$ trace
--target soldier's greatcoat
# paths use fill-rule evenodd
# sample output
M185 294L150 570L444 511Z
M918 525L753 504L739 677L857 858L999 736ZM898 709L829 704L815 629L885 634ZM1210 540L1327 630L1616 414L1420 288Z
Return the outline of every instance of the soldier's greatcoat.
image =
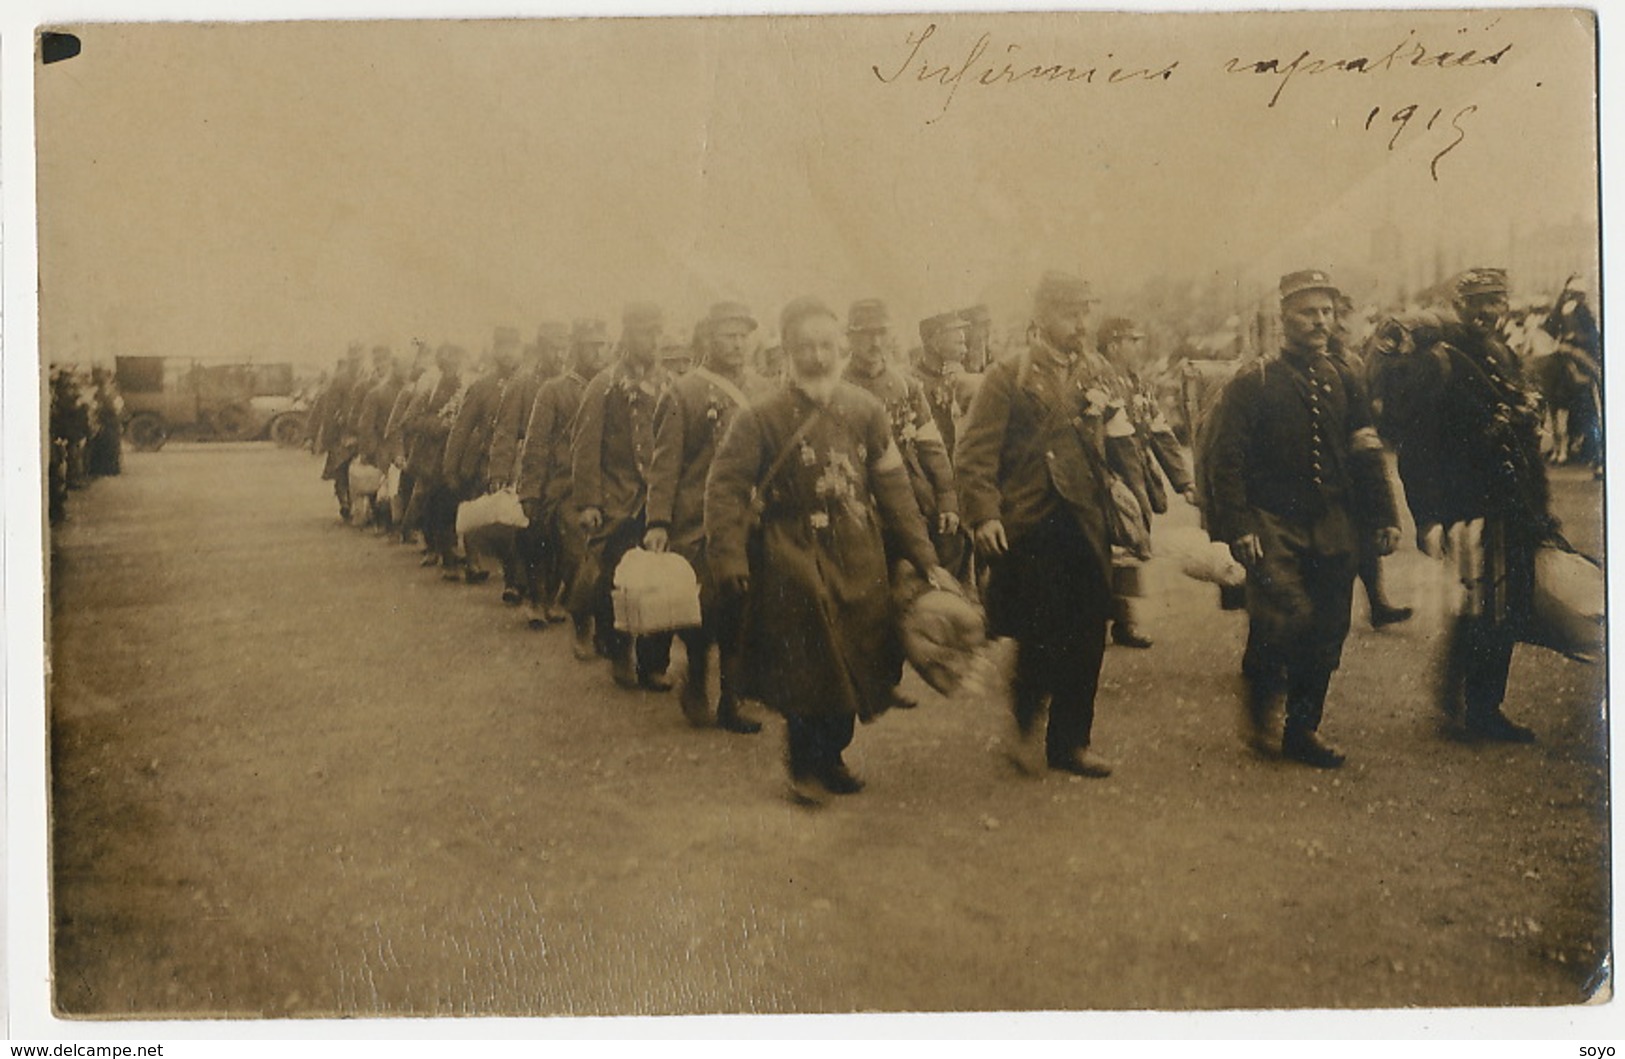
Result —
M739 412L718 449L706 487L704 513L708 556L718 579L749 573L745 653L748 693L785 715L818 718L873 717L889 705L902 648L881 534L884 526L900 541L908 559L924 572L936 559L910 489L885 410L870 394L841 382L823 409L796 386L777 390ZM752 494L761 487L761 526L758 544L751 546Z

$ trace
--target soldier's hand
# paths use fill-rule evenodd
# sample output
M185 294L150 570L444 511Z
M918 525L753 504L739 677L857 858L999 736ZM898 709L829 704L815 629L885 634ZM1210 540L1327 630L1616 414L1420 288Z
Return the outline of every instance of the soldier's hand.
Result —
M1181 494L1186 502L1192 506L1197 506L1199 502L1195 486L1193 485L1185 489Z
M602 509L595 507L583 508L578 517L578 523L585 534L589 536L595 535L603 526L604 517Z
M940 536L950 537L958 532L960 525L960 518L956 512L941 512L938 518L938 532Z
M1437 559L1443 559L1445 552L1443 526L1438 523L1427 523L1417 526L1417 543L1418 549L1428 556Z
M488 481L488 492L494 493L499 492L509 487L510 482L505 476L491 476Z
M660 553L667 549L669 541L668 530L663 527L651 527L644 534L642 544L643 548L651 552Z
M1246 534L1231 543L1230 550L1236 561L1247 567L1252 567L1262 561L1264 555L1261 543L1255 534Z
M981 524L974 530L974 541L977 551L985 556L1001 556L1009 550L1009 544L1005 529L999 519L988 519Z
M1375 550L1378 556L1389 556L1397 549L1400 538L1400 530L1396 527L1386 527L1376 531L1375 538Z
M741 572L726 576L722 582L722 586L726 592L739 596L745 595L749 589L749 574Z
M540 498L522 498L521 507L527 519L533 524L538 524L542 517L542 503Z

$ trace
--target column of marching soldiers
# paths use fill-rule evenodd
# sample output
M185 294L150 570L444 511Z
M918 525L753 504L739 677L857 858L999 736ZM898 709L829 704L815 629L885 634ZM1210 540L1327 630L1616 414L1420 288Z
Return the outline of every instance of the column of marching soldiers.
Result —
M484 370L472 373L463 347L419 345L411 362L354 345L313 407L311 436L344 517L423 548L422 563L450 582L481 583L500 570L503 597L534 629L569 624L577 660L607 659L620 687L670 691L671 634L633 637L615 628L612 588L616 567L634 548L683 555L701 583L702 622L677 632L689 660L677 698L688 721L747 735L761 730L755 702L785 716L791 796L808 804L863 788L842 759L858 722L915 702L904 694L899 576L985 606L988 634L1015 639L1009 760L1023 770L1107 777L1113 766L1091 746L1096 693L1105 645L1152 646L1134 618L1139 566L1148 555L1152 515L1168 510L1164 476L1246 571L1245 733L1258 750L1322 769L1345 760L1319 733L1323 707L1349 626L1355 574L1366 580L1375 627L1409 618L1376 588L1379 559L1399 544L1398 516L1382 440L1396 447L1421 549L1455 556L1471 592L1449 636L1442 693L1463 737L1518 743L1535 737L1500 711L1512 649L1529 614L1534 550L1551 536L1536 403L1501 335L1509 291L1503 270L1473 269L1456 281L1450 311L1390 319L1367 344L1367 371L1340 340L1340 293L1324 271L1297 271L1280 280L1280 352L1243 366L1203 418L1191 466L1139 370L1144 333L1129 319L1094 320L1099 301L1083 279L1052 271L1039 280L1024 337L991 358L992 319L983 306L920 320L920 345L905 357L885 301L860 299L842 315L817 298L796 298L778 316L778 345L762 344L753 311L735 301L714 304L686 342L671 341L660 306L628 303L614 345L603 319L543 324L530 345L511 327L496 328ZM486 551L456 533L458 505L503 489L515 492L529 525ZM388 504L350 495L351 465L388 469ZM710 700L714 648L720 697Z

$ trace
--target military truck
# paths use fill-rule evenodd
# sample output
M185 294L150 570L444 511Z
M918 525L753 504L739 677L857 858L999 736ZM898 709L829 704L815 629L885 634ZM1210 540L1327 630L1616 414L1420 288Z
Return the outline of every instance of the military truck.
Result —
M285 447L297 446L303 438L307 411L295 394L294 370L291 363L209 363L194 359L156 356L116 356L115 377L125 405L124 437L140 451L157 451L171 436L194 440L271 440Z

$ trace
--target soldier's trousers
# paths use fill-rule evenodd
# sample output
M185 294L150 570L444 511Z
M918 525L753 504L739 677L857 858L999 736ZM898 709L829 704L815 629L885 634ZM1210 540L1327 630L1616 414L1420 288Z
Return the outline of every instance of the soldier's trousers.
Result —
M850 744L854 736L856 719L854 715L814 716L791 714L786 716L787 728L787 764L792 775L798 777L817 776L840 763L844 751Z
M1071 512L1062 508L1012 543L1010 551L992 562L987 597L992 633L1014 637L1018 643L1012 701L1016 723L1024 732L1030 729L1049 700L1046 750L1051 760L1089 745L1111 604L1111 585Z
M1289 729L1313 731L1320 725L1331 674L1337 669L1350 624L1356 558L1352 550L1352 530L1343 514L1314 527L1304 527L1258 512L1258 535L1265 557L1248 572L1247 593L1250 632L1241 667L1256 696L1286 695L1286 724Z
M699 627L678 631L677 636L683 642L689 662L688 679L703 681L709 670L709 649L714 643L718 648L721 702L724 709L737 705L743 683L744 596L723 590L712 583L702 542L696 548L684 550L684 556L694 568L701 585L702 623Z
M595 543L599 551L599 569L594 601L594 613L597 635L612 659L619 658L633 645L631 635L615 628L613 600L613 580L615 570L626 553L640 546L645 530L645 518L640 514L610 524L607 531ZM672 634L670 632L636 637L636 668L640 678L666 671L669 665Z
M334 493L342 516L348 518L351 508L352 501L349 480L350 459L346 459L336 464L333 480Z
M505 586L516 589L523 601L530 603L542 603L542 588L545 578L545 565L549 557L547 545L548 527L539 519L515 533L510 546L504 549L501 555Z
M440 556L444 566L457 565L456 514L460 498L452 486L443 482L427 483L420 482L417 492L426 492L422 514L423 532L426 545Z

